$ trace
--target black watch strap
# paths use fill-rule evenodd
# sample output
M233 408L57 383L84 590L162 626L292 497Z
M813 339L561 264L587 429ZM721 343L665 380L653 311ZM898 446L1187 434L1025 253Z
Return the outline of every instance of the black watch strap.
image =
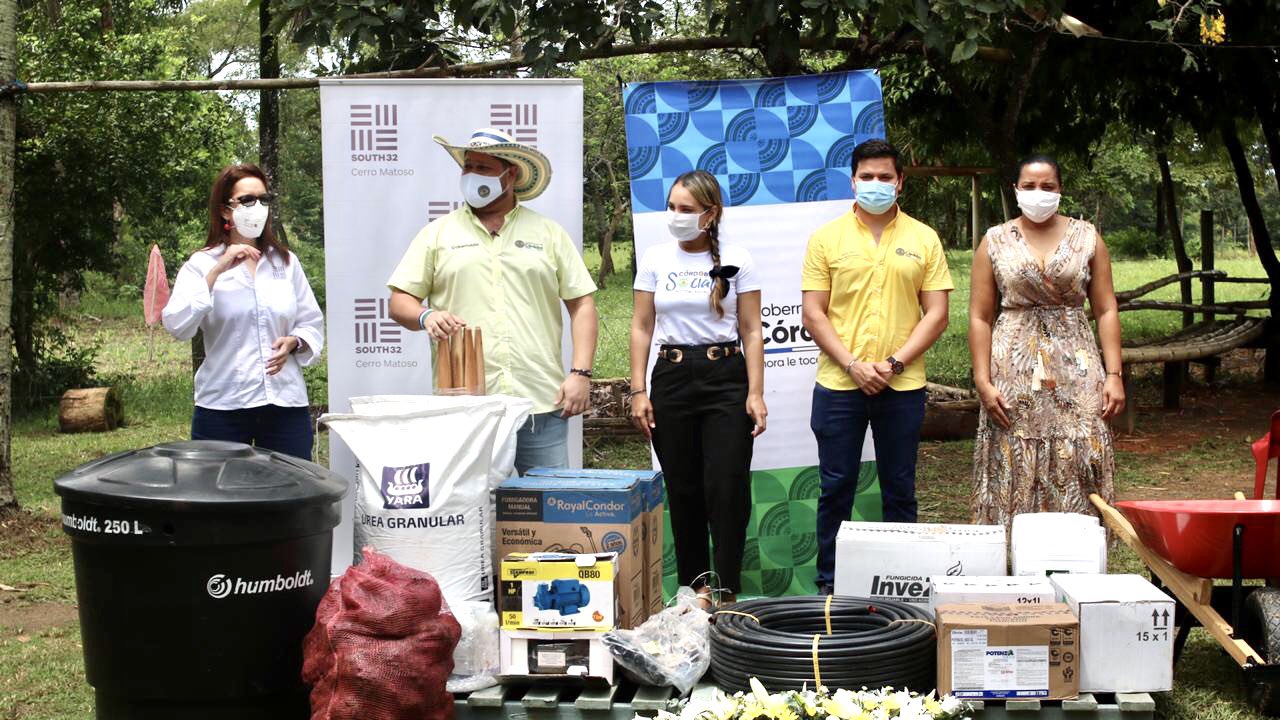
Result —
M580 375L589 379L593 377L593 373L590 369L572 368L571 369L569 374Z
M886 361L891 365L892 371L895 375L901 375L905 369L905 364L890 355Z

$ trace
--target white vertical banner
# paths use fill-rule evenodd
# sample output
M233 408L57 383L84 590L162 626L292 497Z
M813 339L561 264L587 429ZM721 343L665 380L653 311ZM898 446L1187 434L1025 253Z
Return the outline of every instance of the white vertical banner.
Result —
M549 189L526 206L562 224L581 252L583 225L583 91L580 79L453 79L447 80L321 80L322 131L328 350L328 403L331 412L347 412L350 397L379 394L426 394L432 392L431 350L427 335L403 330L389 317L387 280L421 227L461 206L458 165L431 137L438 134L457 144L464 144L476 128L495 127L537 148L549 157L553 170ZM353 491L345 502L342 522L334 533L333 572L338 574L351 564ZM348 447L330 434L330 469L356 483L356 462ZM581 418L569 424L570 464L581 465ZM567 313L562 351L566 370L572 358Z

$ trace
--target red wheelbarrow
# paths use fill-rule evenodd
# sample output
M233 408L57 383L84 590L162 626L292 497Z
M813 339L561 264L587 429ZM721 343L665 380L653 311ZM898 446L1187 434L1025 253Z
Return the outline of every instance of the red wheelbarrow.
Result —
M1201 624L1243 670L1250 701L1261 713L1280 717L1280 588L1243 584L1246 578L1280 578L1280 500L1247 500L1239 493L1236 500L1124 501L1111 508L1101 497L1092 494L1091 499L1112 531L1141 557L1153 574L1153 580L1177 599L1173 658L1179 657L1191 627ZM1231 585L1214 585L1214 578L1231 578Z

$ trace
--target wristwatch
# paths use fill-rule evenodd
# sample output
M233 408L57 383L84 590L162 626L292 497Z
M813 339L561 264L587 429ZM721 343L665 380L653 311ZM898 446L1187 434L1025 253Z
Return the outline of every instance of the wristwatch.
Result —
M905 364L893 357L894 356L889 356L886 361L890 364L893 374L900 375L905 371Z
M589 379L594 375L590 369L570 368L572 369L568 372L573 375L579 375Z

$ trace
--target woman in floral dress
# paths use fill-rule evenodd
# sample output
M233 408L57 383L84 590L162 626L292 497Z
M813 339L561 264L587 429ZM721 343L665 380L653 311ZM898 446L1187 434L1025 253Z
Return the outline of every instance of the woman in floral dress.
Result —
M981 409L975 449L972 507L975 522L1008 525L1015 514L1041 511L1092 512L1089 495L1096 492L1110 502L1113 498L1114 457L1108 420L1122 410L1125 401L1121 372L1120 327L1108 251L1092 224L1057 213L1062 178L1057 162L1040 154L1022 162L1015 190L1022 216L990 229L975 253L972 273L969 340ZM1097 324L1101 355L1084 308L1086 298Z

